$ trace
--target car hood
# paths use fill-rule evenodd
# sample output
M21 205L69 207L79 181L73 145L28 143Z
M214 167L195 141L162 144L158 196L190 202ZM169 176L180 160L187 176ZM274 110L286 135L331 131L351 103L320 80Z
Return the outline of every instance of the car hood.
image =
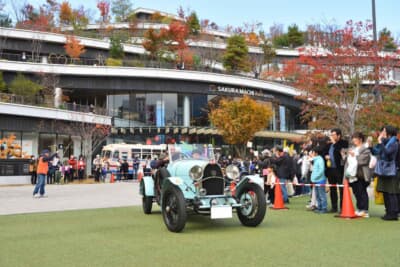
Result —
M204 168L209 162L206 160L180 160L182 161L177 161L173 163L168 165L168 170L171 176L174 176L184 178L189 178L190 180L189 172L192 167L196 165L201 167Z

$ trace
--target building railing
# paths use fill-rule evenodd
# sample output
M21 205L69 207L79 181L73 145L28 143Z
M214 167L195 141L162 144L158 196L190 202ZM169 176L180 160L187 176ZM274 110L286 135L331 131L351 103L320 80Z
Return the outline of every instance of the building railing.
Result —
M82 105L74 103L65 102L61 104L57 107L55 107L53 101L45 101L40 97L36 96L32 97L28 97L12 94L4 93L0 93L0 102L8 103L25 105L43 107L52 108L64 110L87 113L91 113L99 115L110 116L110 112L105 108L99 107L92 105Z
M57 64L69 64L89 66L106 66L106 58L100 56L96 58L88 58L82 57L78 59L73 59L65 55L52 54L46 55L33 55L30 53L6 53L2 52L4 53L0 53L0 60L2 59L12 61L20 61L36 63ZM152 60L146 59L141 57L136 59L123 59L121 62L123 67L139 67L150 68L173 69L184 69L196 71L215 73L228 73L220 69L215 68L216 64L192 64L191 66L178 64L174 62L163 60ZM244 75L239 73L229 73L237 76L241 76L248 77L248 75Z

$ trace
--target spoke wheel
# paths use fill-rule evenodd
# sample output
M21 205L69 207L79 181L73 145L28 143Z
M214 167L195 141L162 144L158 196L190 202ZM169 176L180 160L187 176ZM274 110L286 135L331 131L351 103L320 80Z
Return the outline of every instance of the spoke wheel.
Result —
M266 212L266 205L265 196L263 191L259 185L251 183L247 183L249 184L244 185L238 194L238 199L242 207L237 208L238 217L242 224L246 226L254 227L259 225L263 220L265 216Z
M173 232L181 232L185 226L187 218L186 208L185 201L184 197L182 193L178 188L174 186L169 186L171 187L167 188L163 194L162 201L162 211L164 222L169 230Z

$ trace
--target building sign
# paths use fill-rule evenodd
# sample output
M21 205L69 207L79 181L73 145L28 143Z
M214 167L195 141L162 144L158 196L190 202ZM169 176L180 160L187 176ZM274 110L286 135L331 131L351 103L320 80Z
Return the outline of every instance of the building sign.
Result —
M233 87L218 85L210 85L209 88L209 93L214 94L220 95L239 96L249 96L265 100L273 100L274 96L270 94L265 93L262 89L252 89L241 87Z

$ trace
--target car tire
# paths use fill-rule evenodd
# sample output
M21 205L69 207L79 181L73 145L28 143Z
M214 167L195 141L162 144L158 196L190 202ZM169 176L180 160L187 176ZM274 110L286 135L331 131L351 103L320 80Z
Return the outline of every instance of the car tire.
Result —
M153 198L154 197L146 196L145 190L145 186L143 182L143 191L142 204L143 212L146 214L151 214L152 210Z
M174 186L170 186L163 192L162 201L162 213L164 222L169 231L174 232L180 232L184 229L187 219L185 199L181 190Z
M252 183L246 183L240 190L237 195L237 199L242 205L242 207L238 207L237 210L238 217L241 223L245 226L254 227L259 225L263 220L265 216L266 212L266 202L264 193L260 186L256 184Z

